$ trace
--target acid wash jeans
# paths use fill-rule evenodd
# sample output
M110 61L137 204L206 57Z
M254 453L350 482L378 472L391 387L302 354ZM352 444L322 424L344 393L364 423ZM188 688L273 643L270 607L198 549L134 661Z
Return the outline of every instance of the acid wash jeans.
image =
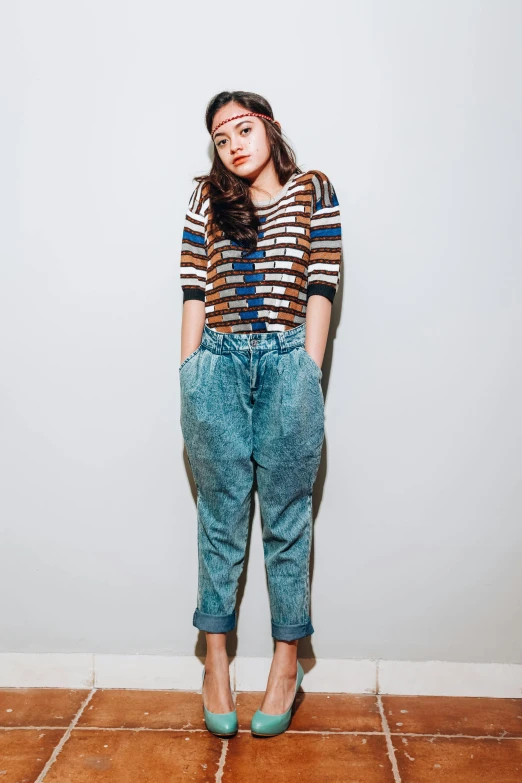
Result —
M309 613L310 599L309 565L312 536L312 492L319 466L324 435L324 399L321 384L322 370L304 348L306 323L299 326L282 332L226 333L211 329L205 323L200 346L179 366L181 428L197 491L198 592L193 625L203 631L221 633L233 630L236 625L236 593L245 558L255 466L262 525L262 537L274 639L291 641L314 633Z

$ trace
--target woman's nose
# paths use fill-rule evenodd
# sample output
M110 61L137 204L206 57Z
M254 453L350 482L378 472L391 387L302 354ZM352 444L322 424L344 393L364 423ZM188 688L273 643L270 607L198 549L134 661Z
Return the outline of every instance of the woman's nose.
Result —
M238 151L242 150L242 147L241 140L238 139L237 141L231 140L230 149L231 152L234 156Z

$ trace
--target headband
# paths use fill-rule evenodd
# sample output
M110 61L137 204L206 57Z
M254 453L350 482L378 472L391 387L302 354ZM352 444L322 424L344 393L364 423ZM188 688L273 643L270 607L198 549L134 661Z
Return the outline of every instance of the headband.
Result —
M267 115L259 113L251 112L237 115L224 120L220 123L219 123L211 134L213 139L218 128L222 125L234 119L245 116L253 116L262 117L269 120L273 123L276 123L277 121Z

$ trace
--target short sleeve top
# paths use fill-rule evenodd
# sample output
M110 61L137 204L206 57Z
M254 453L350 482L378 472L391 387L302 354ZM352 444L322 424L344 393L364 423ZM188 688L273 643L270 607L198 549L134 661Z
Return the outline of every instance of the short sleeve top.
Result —
M334 186L325 174L315 169L302 173L294 173L279 193L271 201L253 201L260 224L256 250L248 252L228 237L209 220L208 182L199 182L190 197L184 223L180 265L180 279L184 301L197 298L205 303L205 322L209 328L225 332L282 331L299 325L305 321L308 297L319 294L333 302L340 280L342 245L340 209Z

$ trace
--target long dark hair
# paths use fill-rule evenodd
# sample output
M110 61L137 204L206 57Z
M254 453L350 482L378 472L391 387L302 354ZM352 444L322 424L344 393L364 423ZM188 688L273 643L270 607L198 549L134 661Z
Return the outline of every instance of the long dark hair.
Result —
M250 251L256 248L259 224L250 193L248 181L230 172L224 165L214 146L214 160L209 174L195 177L196 182L208 182L208 193L210 204L210 228L217 227L229 238ZM284 139L279 126L263 118L258 118L264 123L275 169L282 188L293 173L302 173L296 162L296 156L288 142ZM219 109L231 102L237 103L247 111L262 113L274 118L272 109L268 101L259 94L242 91L223 91L214 96L208 104L205 115L205 122L209 133L211 133L214 116Z

